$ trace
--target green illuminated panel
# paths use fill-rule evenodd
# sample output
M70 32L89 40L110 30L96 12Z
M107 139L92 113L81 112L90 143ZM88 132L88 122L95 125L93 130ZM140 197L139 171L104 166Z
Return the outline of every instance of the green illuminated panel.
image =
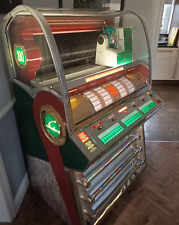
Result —
M142 114L136 110L123 119L122 120L122 121L127 127L134 123L136 121L141 117L142 117Z
M111 140L125 129L123 127L118 124L120 123L117 123L115 124L99 135L98 134L98 138L103 142L101 143L105 144Z
M132 49L133 45L132 47L133 40L132 42L132 29L130 28L123 28L124 40L124 52L121 52L117 53L117 63L118 65L122 65L132 62L133 58Z
M156 106L156 103L151 100L149 101L140 107L139 109L145 114L149 111Z

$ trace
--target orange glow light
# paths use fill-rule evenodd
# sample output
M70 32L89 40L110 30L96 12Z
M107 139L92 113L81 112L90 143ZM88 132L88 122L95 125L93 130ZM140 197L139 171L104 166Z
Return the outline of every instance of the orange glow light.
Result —
M120 113L124 111L129 107L126 106L124 107L119 110L118 109L118 113Z
M96 80L100 78L104 78L103 77L111 75L118 72L122 70L124 70L124 68L122 67L118 67L120 68L113 69L99 74L89 77L85 79L86 83Z
M128 72L133 70L136 69L135 66L134 68L128 69Z

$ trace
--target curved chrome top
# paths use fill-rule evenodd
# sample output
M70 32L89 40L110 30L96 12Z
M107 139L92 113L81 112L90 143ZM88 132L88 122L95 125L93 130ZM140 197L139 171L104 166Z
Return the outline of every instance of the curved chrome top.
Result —
M57 75L59 81L59 85L61 93L61 98L58 98L63 101L66 116L66 120L67 128L70 135L72 131L74 126L73 116L72 118L72 112L69 95L64 70L59 52L54 37L48 24L44 16L67 16L74 17L78 16L89 17L87 16L94 17L111 17L120 16L129 13L133 14L138 17L141 22L144 29L147 41L149 64L151 65L150 49L149 46L148 37L143 23L139 17L135 14L131 12L127 11L119 12L121 11L113 11L83 10L74 9L70 10L60 9L34 9L28 6L20 5L14 9L4 18L4 22L3 29L5 30L4 39L7 44L8 41L6 36L7 34L7 30L13 18L18 15L32 15L36 19L40 26L43 32L49 48ZM7 57L9 60L9 53L7 53ZM151 84L151 75L149 81ZM149 67L151 72L150 66ZM12 74L12 67L11 72Z

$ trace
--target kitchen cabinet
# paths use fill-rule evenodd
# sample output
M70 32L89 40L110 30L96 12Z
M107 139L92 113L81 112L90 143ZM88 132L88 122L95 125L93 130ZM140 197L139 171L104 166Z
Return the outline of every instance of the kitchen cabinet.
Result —
M156 59L154 64L152 80L179 80L179 68L178 51L178 47L161 47L157 49L156 55Z

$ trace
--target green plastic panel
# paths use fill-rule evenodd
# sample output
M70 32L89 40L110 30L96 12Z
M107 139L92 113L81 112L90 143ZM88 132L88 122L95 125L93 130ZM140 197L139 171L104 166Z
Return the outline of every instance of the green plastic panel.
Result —
M151 100L149 100L149 101L140 107L139 109L145 114L149 111L156 106L156 103Z
M122 121L127 127L134 123L136 121L141 117L142 117L142 114L136 110L123 119L122 120Z
M19 130L22 146L24 153L37 158L47 161L49 161L40 136L35 123L33 113L33 98L22 89L22 88L15 84L13 84L14 91L16 99L15 110L18 124Z
M99 135L98 134L98 138L103 142L101 143L105 144L107 143L120 133L125 129L118 123L115 124L109 128Z
M133 44L132 37L132 29L130 28L123 28L124 36L124 52L121 52L117 54L117 64L120 65L124 65L129 63L132 62L133 58L132 53L132 42Z
M70 138L67 138L67 140L64 145L60 147L61 154L63 161L63 162L65 166L79 171L84 170L88 163L88 161L86 157L84 155L73 142Z

